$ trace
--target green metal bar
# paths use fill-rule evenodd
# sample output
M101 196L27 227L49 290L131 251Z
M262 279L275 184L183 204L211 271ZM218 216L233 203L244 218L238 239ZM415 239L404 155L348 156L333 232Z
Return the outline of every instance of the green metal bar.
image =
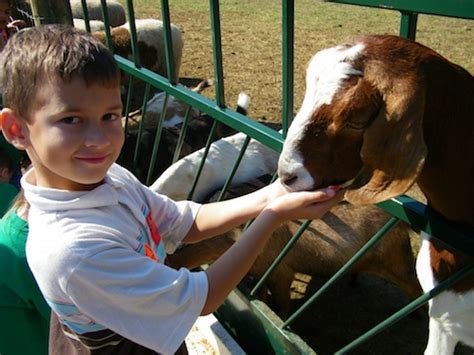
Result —
M114 52L113 45L111 39L110 24L107 7L106 0L100 0L101 5L101 9L102 15L104 22L106 37L106 43L108 48L113 52Z
M246 138L241 148L240 149L239 155L235 163L229 176L228 176L224 185L220 192L220 194L217 201L221 201L225 194L237 170L244 155L248 145L251 139L248 135Z
M182 147L184 143L185 136L187 131L190 115L192 108L191 106L188 106L187 111L186 109L185 115L179 135L172 162L173 163L174 163L179 159Z
M280 318L263 302L256 299L249 301L247 296L237 289L234 289L214 314L221 323L231 335L238 339L239 344L247 354L295 354L314 355L316 354L297 334L283 329L279 326L282 322Z
M125 122L124 133L126 137L128 130L128 128L129 116L131 103L131 99L133 94L133 76L130 76L129 78L127 94L125 106L125 113L124 111L125 118Z
M130 60L117 55L114 56L118 64L120 69L140 80L162 90L196 108L202 112L208 114L217 120L235 129L248 135L274 150L280 152L283 144L283 138L282 134L248 117L242 115L231 109L217 106L215 102L180 85L173 85L164 77L145 68L136 68Z
M213 137L215 133L217 125L217 121L215 120L214 119L211 129L210 133L208 137L202 159L196 175L193 181L191 190L190 191L188 195L188 199L191 200L194 193L203 168L210 148L210 146L213 140Z
M212 36L213 56L215 80L216 94L216 102L219 107L225 107L224 84L223 64L222 57L221 33L220 24L220 19L219 0L210 0L211 24Z
M81 4L83 12L83 18L85 25L86 31L90 33L91 32L89 16L88 11L86 0L81 0Z
M136 169L138 162L138 157L140 149L141 138L143 133L144 119L143 119L146 113L146 106L148 99L148 98L150 91L150 84L147 84L145 88L142 107L142 118L140 122L134 154L133 161L133 166L134 170Z
M283 136L286 137L287 132L293 118L294 100L294 95L293 91L294 85L294 0L284 0L282 8L283 12L282 17L283 21L282 26L282 51L283 49L282 58L282 105L282 124Z
M335 353L338 354L344 354L348 352L366 341L375 335L393 324L399 320L420 307L434 297L474 271L474 263L465 267L454 274L427 293L425 293L379 324L340 350Z
M132 0L127 0L127 8L128 12L129 26L131 38L131 43L132 55L133 61L137 67L140 67L140 58L138 48L138 44L137 46L138 40L136 30L133 2Z
M474 245L473 230L463 225L456 224L447 220L427 206L407 196L403 195L393 199L379 203L378 206L394 216L410 224L414 229L423 231L441 240L452 247L468 255L474 257Z
M298 229L296 232L288 242L278 256L260 279L253 289L251 290L250 295L255 296L256 294L263 285L266 280L287 254L291 249L291 248L299 239L303 233L311 223L311 220L306 220Z
M148 186L152 183L151 179L152 179L156 164L157 157L159 144L160 144L162 131L163 127L163 122L166 116L167 109L167 105L169 94L166 93L163 105L163 109L160 115L156 132L155 137L152 153L151 160L149 165L148 174L146 179L146 183Z
M418 15L415 13L401 12L400 34L400 36L414 40L416 39L417 23Z
M333 0L327 0L330 2L364 6L402 11L412 13L420 13L443 16L470 19L474 19L474 2L471 0L418 0L416 1L410 0Z
M173 84L177 84L177 79L174 66L174 59L172 43L171 28L170 23L171 25L170 17L168 0L161 0L161 10L163 23L165 44L165 53L166 59L167 73L169 81Z
M392 217L361 249L360 249L341 269L340 269L308 300L292 315L284 322L283 326L286 327L290 324L297 318L311 305L331 286L338 280L348 272L354 264L362 258L375 244L379 242L381 238L395 226L399 219Z

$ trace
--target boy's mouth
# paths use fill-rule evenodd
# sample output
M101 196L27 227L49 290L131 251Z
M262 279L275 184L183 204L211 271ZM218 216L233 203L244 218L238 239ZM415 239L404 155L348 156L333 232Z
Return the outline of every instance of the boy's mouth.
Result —
M101 156L99 157L76 157L77 160L88 163L94 164L98 164L102 163L106 160L107 156Z

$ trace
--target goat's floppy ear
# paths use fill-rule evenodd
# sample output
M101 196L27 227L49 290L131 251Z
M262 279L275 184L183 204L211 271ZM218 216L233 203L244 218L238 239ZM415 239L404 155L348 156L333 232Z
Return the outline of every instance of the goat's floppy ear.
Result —
M348 190L345 195L346 200L355 204L374 204L405 193L414 183L423 167L427 151L424 141L422 129L425 97L424 93L410 85L400 84L384 95L385 103L379 114L370 126L365 130L361 152L363 167L356 177L352 185L355 190Z

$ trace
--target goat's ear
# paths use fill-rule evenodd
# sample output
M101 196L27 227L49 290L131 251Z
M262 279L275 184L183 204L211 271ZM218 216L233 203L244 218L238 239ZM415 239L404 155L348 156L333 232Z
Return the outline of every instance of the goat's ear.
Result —
M353 182L352 187L357 189L346 191L345 198L350 202L356 204L374 204L405 193L413 184L422 170L427 152L422 130L425 96L421 89L414 90L413 86L400 84L393 87L390 93L384 94L385 104L374 121L365 131L361 155L363 167Z

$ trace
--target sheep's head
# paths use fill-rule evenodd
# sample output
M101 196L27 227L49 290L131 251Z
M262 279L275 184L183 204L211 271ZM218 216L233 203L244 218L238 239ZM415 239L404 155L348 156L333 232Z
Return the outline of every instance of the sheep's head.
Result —
M374 51L366 41L353 45L343 45L318 52L312 59L307 70L305 97L302 106L290 128L280 157L278 173L284 184L291 190L309 190L334 185L349 184L345 196L348 201L357 204L377 203L405 192L415 181L423 166L426 152L422 131L422 121L424 102L424 94L409 69L400 77L393 70L393 57L384 64L381 57L372 58ZM391 36L389 40L406 41ZM376 36L378 40L384 36Z

